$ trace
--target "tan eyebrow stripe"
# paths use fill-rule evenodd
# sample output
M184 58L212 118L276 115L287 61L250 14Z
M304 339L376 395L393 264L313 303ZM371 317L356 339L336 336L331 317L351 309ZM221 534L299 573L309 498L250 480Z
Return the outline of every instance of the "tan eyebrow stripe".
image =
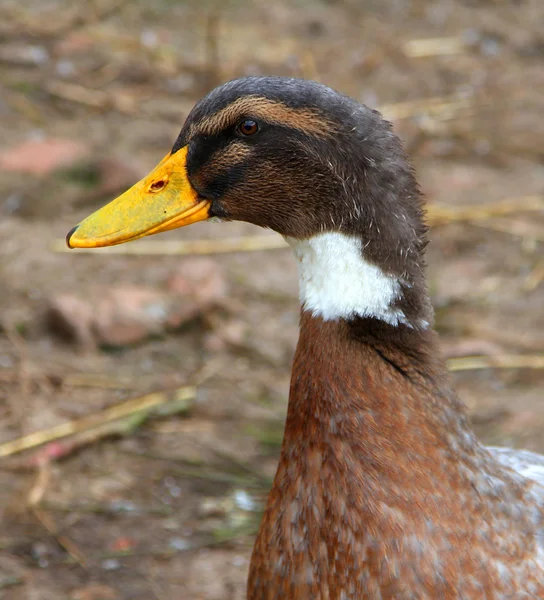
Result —
M332 135L332 124L316 112L309 109L297 109L291 108L280 102L257 96L246 96L236 100L232 103L211 116L207 117L195 126L193 134L198 133L206 135L215 135L226 128L235 124L237 120L245 116L257 119L262 119L268 122L293 128L320 137Z

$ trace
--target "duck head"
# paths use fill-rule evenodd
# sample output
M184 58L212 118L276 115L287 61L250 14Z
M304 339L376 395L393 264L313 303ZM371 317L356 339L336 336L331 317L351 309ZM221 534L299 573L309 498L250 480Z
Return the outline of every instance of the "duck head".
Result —
M377 316L386 322L419 328L428 326L429 318L422 270L426 228L422 219L421 196L410 164L390 126L379 113L317 82L279 77L251 77L231 81L213 90L192 109L171 151L150 174L119 197L81 222L67 235L67 244L73 248L110 246L215 217L224 220L240 220L271 229L284 236L293 247L300 263L301 295L304 305L324 318Z

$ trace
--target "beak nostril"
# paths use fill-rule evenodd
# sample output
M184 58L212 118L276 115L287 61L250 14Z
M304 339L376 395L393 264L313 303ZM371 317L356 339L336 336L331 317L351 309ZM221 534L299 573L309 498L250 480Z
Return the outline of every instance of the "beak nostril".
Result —
M149 188L150 192L157 192L161 190L165 187L166 183L165 179L161 179L152 183Z

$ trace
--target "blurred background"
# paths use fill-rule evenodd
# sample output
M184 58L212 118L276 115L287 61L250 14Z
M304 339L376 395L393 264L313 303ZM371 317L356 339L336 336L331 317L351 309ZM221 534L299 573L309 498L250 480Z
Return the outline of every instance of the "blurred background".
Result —
M252 542L279 452L298 322L296 267L279 237L244 224L203 224L116 248L117 252L66 252L63 238L75 223L139 179L169 151L193 103L221 81L247 74L279 74L316 79L382 111L394 124L418 170L432 225L428 275L443 351L477 433L487 443L544 451L544 119L544 4L539 0L350 0L233 1L133 0L3 0L0 6L0 517L0 598L56 600L165 599L242 600Z

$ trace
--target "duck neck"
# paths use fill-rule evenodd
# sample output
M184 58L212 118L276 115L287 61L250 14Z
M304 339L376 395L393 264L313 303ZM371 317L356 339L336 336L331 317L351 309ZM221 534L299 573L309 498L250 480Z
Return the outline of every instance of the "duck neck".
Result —
M449 455L459 458L459 451L471 453L478 443L467 427L463 406L451 390L445 368L440 360L434 332L430 329L419 331L407 325L394 326L374 318L325 320L302 310L300 337L295 355L283 452L286 460L291 449L316 443L332 449L349 448L348 456L358 456L369 469L380 469L380 476L392 471L391 465L408 454L427 468L434 459L439 464ZM343 451L337 454L341 461Z
M423 258L413 259L420 254L413 249L396 249L404 258L397 264L391 264L378 251L374 249L375 244L371 244L358 235L339 232L324 232L305 239L285 238L292 248L298 263L300 299L303 308L326 321L365 319L369 318L394 326L405 325L414 330L426 330L432 325L432 310L426 290L423 272ZM385 250L385 255L390 258L393 253Z

